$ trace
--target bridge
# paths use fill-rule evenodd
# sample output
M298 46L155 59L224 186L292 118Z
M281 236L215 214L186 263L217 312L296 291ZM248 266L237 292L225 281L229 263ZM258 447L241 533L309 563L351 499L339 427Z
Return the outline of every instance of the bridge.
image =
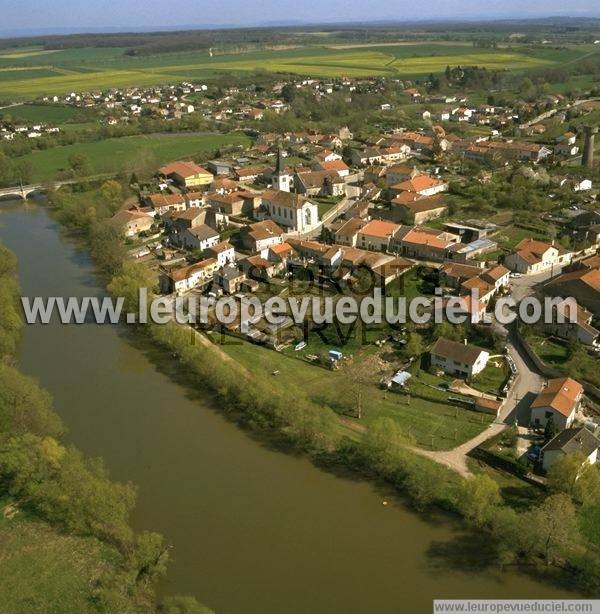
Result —
M0 198L20 198L25 200L28 196L35 192L40 192L44 190L44 187L40 184L31 184L29 185L22 185L5 188L0 189Z
M56 190L67 185L73 185L78 183L98 180L112 177L114 174L103 173L104 174L72 179L43 183L12 186L13 187L0 188L0 200L9 198L22 199L24 200L33 193L39 193L44 192L49 188Z

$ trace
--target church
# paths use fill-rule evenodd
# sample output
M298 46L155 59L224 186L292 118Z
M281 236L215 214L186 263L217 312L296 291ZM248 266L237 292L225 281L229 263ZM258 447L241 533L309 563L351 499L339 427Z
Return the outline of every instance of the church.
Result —
M286 170L281 152L279 150L276 168L272 180L272 189L265 191L262 196L262 204L259 217L273 220L288 232L305 233L317 228L319 224L318 206L300 194L291 193L292 177Z

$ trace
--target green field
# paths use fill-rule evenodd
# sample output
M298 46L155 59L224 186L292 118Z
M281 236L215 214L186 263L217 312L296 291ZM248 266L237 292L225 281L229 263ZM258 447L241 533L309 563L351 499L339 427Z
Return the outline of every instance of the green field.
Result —
M119 171L123 170L132 171L143 158L150 159L157 164L183 157L191 157L196 154L212 151L227 145L246 145L250 143L250 139L242 134L214 135L197 136L181 134L167 135L133 136L57 147L47 150L36 150L20 159L30 162L32 169L31 181L36 182L54 179L62 171L69 169L69 157L73 154L83 154L87 157L92 175Z
M449 449L474 437L489 424L491 418L463 408L451 405L445 402L447 394L427 388L428 399L419 397L423 391L416 385L412 397L385 391L373 385L366 390L364 400L364 416L359 424L366 425L381 417L390 417L415 438L417 444L428 449ZM330 371L290 356L236 339L225 337L222 349L259 377L272 376L272 386L284 389L290 394L300 387L303 393L317 403L339 403L346 376L343 369L339 371ZM435 377L421 371L418 380L427 382ZM276 370L278 375L269 376Z
M211 58L206 50L135 57L123 54L123 48L89 48L60 50L49 52L40 48L8 50L0 54L0 97L16 99L30 98L47 94L57 94L131 85L147 85L171 82L187 78L204 79L223 72L246 73L258 70L325 77L389 76L403 78L416 78L443 71L447 65L476 65L497 69L521 70L569 63L583 56L598 51L591 45L573 46L559 49L518 47L491 49L476 48L462 43L417 43L411 44L335 47L311 46L288 49L217 55Z
M9 116L16 120L27 122L41 122L55 124L62 124L74 118L77 114L78 110L72 107L60 105L28 104L8 108L0 110L0 116L4 117Z
M95 539L69 536L53 529L45 523L22 518L23 514L19 513L11 521L0 515L0 545L2 552L2 581L0 587L1 611L14 613L39 612L55 613L64 612L94 612L99 611L93 606L95 584L109 567L111 558L116 558L116 552L111 553L111 549Z

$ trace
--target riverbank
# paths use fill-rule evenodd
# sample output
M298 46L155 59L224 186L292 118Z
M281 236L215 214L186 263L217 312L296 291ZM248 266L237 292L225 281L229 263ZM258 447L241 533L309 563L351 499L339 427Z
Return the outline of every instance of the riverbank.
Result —
M579 531L577 515L579 511L568 496L559 493L548 496L539 507L517 511L506 505L497 483L484 474L465 481L445 468L408 451L412 439L390 418L382 418L368 425L363 435L350 437L335 413L324 403L316 404L300 382L295 386L288 381L282 389L269 373L254 373L250 380L242 379L217 357L210 346L191 345L189 333L184 327L172 323L164 326L146 325L142 330L149 339L174 356L188 375L191 387L210 393L215 403L232 418L257 431L266 430L294 449L307 453L320 464L326 459L349 462L364 473L387 481L405 493L419 511L437 507L462 515L469 526L487 534L501 561L540 565L540 571L552 568L584 586L592 586L597 577L586 568L597 556L587 536ZM126 297L126 310L137 310L137 288L153 286L153 279L142 265L125 261L118 267L108 288L111 293ZM552 517L560 517L567 530L559 536L554 535L554 524L547 520ZM530 540L524 545L522 537L526 533Z
M168 611L175 601L168 599L159 604L155 592L156 583L165 570L169 552L160 535L146 532L134 533L128 523L135 500L135 490L131 483L110 482L102 461L84 457L79 450L64 441L65 427L54 409L52 398L36 381L20 373L14 365L20 338L20 319L18 309L17 261L12 253L0 244L0 304L3 318L0 322L0 513L0 541L3 581L0 587L0 598L7 611L51 611L59 604L64 611L93 612ZM189 606L198 606L193 599L185 599Z
M242 429L233 423L203 388L188 385L186 370L147 336L134 334L130 327L92 324L67 327L54 323L24 327L19 359L21 370L37 378L55 397L55 404L69 430L67 438L90 456L103 456L113 479L138 485L138 495L131 522L136 531L159 531L171 546L168 573L160 583L160 595L192 594L218 612L270 614L343 611L352 614L376 611L385 614L397 612L399 603L416 614L431 612L431 598L500 598L507 593L516 598L558 598L573 595L567 590L534 580L528 570L498 565L494 547L485 535L466 529L455 514L440 513L433 507L416 513L395 488L371 475L366 480L342 458L342 465L323 455L324 468L304 454L283 453L263 428ZM20 203L0 209L0 238L18 253L23 296L103 296L102 284L86 249L67 235L45 209L31 203Z

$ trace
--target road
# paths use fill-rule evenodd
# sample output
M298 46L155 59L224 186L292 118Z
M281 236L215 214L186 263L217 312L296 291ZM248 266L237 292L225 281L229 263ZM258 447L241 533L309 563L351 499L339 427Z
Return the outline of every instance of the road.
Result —
M537 393L541 390L545 380L519 345L512 327L508 330L493 319L492 326L495 331L506 338L506 352L512 359L517 369L517 375L508 393L497 419L486 429L472 439L451 450L445 451L432 451L414 448L415 452L442 464L458 472L464 477L469 477L471 473L468 468L467 462L468 454L475 448L487 440L513 425L528 425L530 421L530 405ZM547 280L561 273L561 267L555 268L536 275L510 279L511 294L517 303L534 293L534 286Z

